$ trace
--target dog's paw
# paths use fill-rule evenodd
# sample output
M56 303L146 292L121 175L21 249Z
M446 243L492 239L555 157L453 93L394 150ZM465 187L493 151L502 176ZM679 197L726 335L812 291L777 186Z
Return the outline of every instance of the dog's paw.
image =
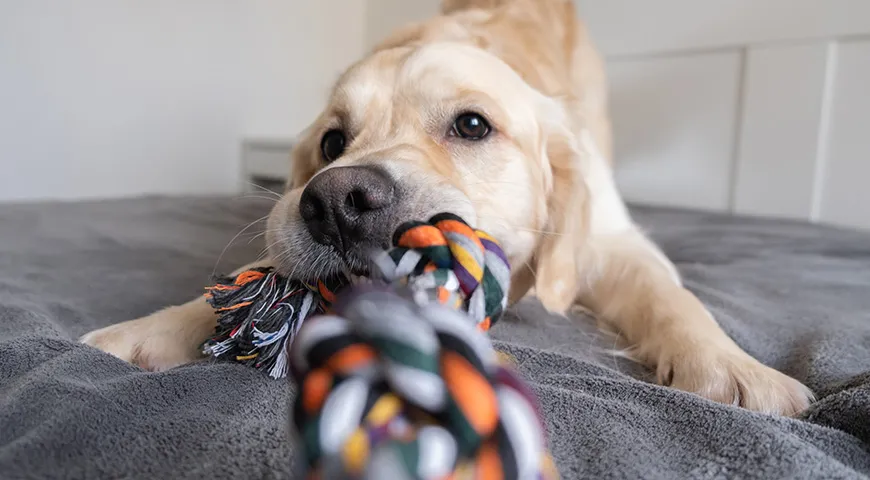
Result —
M175 318L175 311L170 308L142 318L113 325L88 333L80 338L81 342L111 354L127 362L135 364L147 370L158 371L166 370L176 366L192 362L200 358L199 343L206 338L192 337L191 332L178 328L183 319Z
M771 368L764 365L741 350L719 349L714 347L703 351L684 351L666 358L659 362L657 369L657 376L660 383L682 390L694 393L717 402L736 405L759 412L792 416L806 409L814 398L812 392L800 382Z

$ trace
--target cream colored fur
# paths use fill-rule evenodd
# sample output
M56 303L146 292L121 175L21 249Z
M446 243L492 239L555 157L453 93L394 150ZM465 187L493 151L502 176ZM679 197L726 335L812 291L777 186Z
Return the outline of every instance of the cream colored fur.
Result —
M453 211L501 240L514 268L511 302L533 291L548 309L560 314L579 304L627 340L632 357L656 370L659 382L721 402L770 413L793 414L805 408L813 396L801 383L758 362L733 342L696 297L682 286L675 267L633 223L615 186L611 168L611 144L605 71L569 0L445 0L443 15L398 31L341 76L322 114L312 123L294 152L291 184L270 215L268 225L271 264L289 274L314 276L328 267L310 260L314 245L299 216L298 201L307 180L322 170L347 165L375 164L385 169L405 188L420 194L410 199L419 218L440 211ZM199 359L198 345L213 330L215 319L202 298L88 334L82 341L154 371ZM496 130L487 141L474 144L459 142L445 134L456 115L471 110L484 114ZM345 154L328 166L319 155L319 141L325 131L341 126L352 138Z

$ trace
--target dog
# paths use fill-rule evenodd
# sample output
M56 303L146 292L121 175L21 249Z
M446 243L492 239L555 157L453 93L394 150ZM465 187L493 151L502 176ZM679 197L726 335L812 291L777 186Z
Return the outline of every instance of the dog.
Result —
M267 219L268 260L240 268L269 265L286 274L309 279L342 271L365 276L368 251L389 246L391 232L402 222L449 210L499 239L513 267L511 303L533 292L549 311L562 314L579 305L627 341L632 358L654 370L659 383L721 402L773 414L792 415L805 409L814 397L805 385L755 360L728 337L702 303L682 285L677 270L659 248L634 224L614 183L606 72L602 62L570 0L444 0L441 16L397 30L339 78L322 113L301 136L292 153L292 174L286 191ZM203 298L138 319L100 329L84 336L81 341L150 370L162 370L200 359L199 344L213 332L216 316Z

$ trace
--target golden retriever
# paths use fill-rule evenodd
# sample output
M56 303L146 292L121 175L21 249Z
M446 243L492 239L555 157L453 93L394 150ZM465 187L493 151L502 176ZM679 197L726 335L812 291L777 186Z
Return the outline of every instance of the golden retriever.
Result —
M401 29L341 75L323 112L303 134L292 155L292 176L285 194L268 218L269 263L288 274L311 278L339 270L364 273L367 249L386 246L396 225L449 210L500 239L514 269L510 296L512 303L532 291L549 311L563 314L575 305L586 309L628 341L632 357L657 371L658 382L714 400L763 412L793 414L806 408L813 395L803 384L755 360L727 336L701 302L682 285L674 266L632 221L615 186L611 168L611 137L604 66L569 0L445 0L442 16ZM152 370L165 369L200 358L199 345L212 332L216 319L203 298L84 335L84 342Z

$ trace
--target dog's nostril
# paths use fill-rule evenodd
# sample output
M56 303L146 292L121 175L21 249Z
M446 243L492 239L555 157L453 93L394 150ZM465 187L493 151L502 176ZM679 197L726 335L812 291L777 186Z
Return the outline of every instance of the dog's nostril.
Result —
M346 195L344 204L346 209L350 212L357 213L363 213L384 208L391 202L391 190L376 189L360 187L353 190Z
M312 195L303 195L304 198L301 201L299 207L300 215L305 222L311 222L324 221L326 216L325 206L322 200L316 196Z
M356 189L347 194L345 201L345 205L350 211L363 212L371 209L369 200L365 192L360 189Z

